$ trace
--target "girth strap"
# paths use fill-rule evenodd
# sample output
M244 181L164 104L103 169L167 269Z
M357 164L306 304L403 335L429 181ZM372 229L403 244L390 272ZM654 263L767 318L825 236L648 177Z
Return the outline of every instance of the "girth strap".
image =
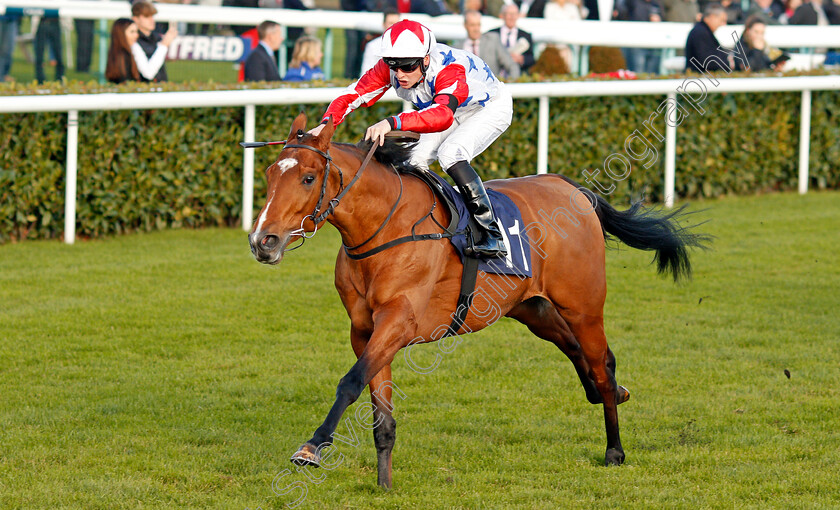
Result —
M449 327L444 337L456 335L458 331L463 325L472 303L474 290L476 285L479 262L478 258L466 257L464 263L459 296L452 322Z

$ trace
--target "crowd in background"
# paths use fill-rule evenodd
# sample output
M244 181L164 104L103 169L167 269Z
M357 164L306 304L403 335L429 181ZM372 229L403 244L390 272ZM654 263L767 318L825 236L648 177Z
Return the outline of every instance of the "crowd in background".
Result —
M534 45L529 33L516 25L521 17L557 20L598 19L597 0L340 0L340 7L346 11L383 12L383 31L407 12L432 15L463 13L468 39L453 43L481 56L500 77L514 78L529 73L541 52L555 53L571 69L572 51L567 45ZM766 25L819 25L840 24L840 0L753 0L745 11L740 0L726 0L713 4L706 0L617 0L611 17L615 20L656 23L666 21L697 24L692 32L704 32L719 20L729 24L750 23L741 41L750 45L756 64L777 63L764 41L763 34ZM297 81L324 78L321 64L323 49L319 40L302 28L287 27L285 40L280 36L279 25L271 25L224 27L181 23L181 33L206 34L212 28L229 30L238 35L254 33L254 44L249 61L243 62L242 80ZM112 26L106 78L115 83L127 81L163 81L167 79L165 63L166 49L180 31L154 22L155 6L143 0L132 3L132 18L116 20ZM35 77L39 83L46 80L45 61L54 67L53 79L60 80L65 74L60 19L35 17L31 22ZM380 34L345 29L346 57L342 76L355 79L374 62ZM0 16L0 80L7 79L16 42L20 37L21 15L11 13ZM214 6L285 8L303 10L314 8L314 0L175 0L175 2ZM76 32L75 69L82 73L90 72L94 29L93 20L74 20L72 29ZM660 68L660 50L626 47L622 51L626 69L639 73L658 73ZM504 26L481 34L481 16L499 16ZM285 51L289 69L282 78L276 64L279 51ZM707 15L714 8L714 20Z

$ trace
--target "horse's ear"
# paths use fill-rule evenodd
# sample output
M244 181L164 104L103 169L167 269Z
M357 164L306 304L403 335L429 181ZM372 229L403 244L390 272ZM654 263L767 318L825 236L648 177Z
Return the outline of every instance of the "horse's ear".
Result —
M329 146L332 137L335 131L335 126L333 122L332 116L330 116L327 122L324 127L321 131L316 139L316 142L320 149L325 151Z
M294 141L298 131L301 130L305 131L307 119L306 114L302 111L296 118L293 122L288 138L288 141Z

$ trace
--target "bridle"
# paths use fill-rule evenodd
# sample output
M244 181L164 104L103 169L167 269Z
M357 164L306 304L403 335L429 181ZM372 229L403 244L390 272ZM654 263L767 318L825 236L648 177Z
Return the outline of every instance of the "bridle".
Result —
M325 159L324 175L318 200L312 213L303 217L299 229L291 231L288 235L300 237L300 243L283 251L291 251L299 248L317 233L319 224L332 214L343 198L360 178L379 145L374 141L369 151L355 175L344 188L343 173L329 153L308 145L294 143L276 142L243 142L239 144L246 148L253 148L268 145L285 144L285 148L293 148L311 150ZM345 252L351 259L359 260L406 242L428 240L436 240L452 237L454 233L454 223L448 227L442 225L434 218L433 213L437 203L434 191L430 188L434 200L430 211L413 225L410 236L401 237L360 254L353 254L349 252L362 247L374 239L384 228L391 219L401 200L404 188L402 178L398 170L389 165L394 171L400 183L400 192L388 214L376 231L364 241L354 246L343 245ZM322 212L331 165L336 167L339 177L339 191L336 196L328 201L326 208ZM415 234L416 227L429 217L440 227L446 232L420 235ZM389 137L420 137L414 133L392 132L385 135ZM313 222L314 228L313 232L306 232L304 225L308 218Z
M299 228L290 232L289 236L300 236L300 243L283 251L290 251L300 248L306 240L314 237L318 230L318 225L334 212L342 199L359 179L379 146L374 142L355 175L345 188L342 170L333 160L329 153L329 149L325 152L311 146L302 144L285 144L285 148L294 148L310 150L324 158L326 162L322 184L318 200L312 213L303 217ZM336 196L328 201L326 208L321 211L326 195L326 190L331 166L335 166L339 176L339 191ZM373 235L363 242L350 248L345 245L345 249L353 250L362 246L372 240L385 226L389 222L401 199L403 191L403 183L400 175L396 171L400 184L400 192L389 213L383 222ZM303 226L308 218L313 222L314 230L308 233Z

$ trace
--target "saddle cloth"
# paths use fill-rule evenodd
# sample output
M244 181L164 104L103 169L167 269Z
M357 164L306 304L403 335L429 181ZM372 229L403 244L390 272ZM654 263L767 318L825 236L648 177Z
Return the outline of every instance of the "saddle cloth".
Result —
M513 275L521 277L531 277L531 252L520 211L511 199L502 193L491 189L487 189L488 194L508 251L506 258L480 259L478 269L487 273ZM442 198L455 206L459 216L459 221L456 229L458 233L449 239L460 255L462 262L466 259L465 249L468 245L465 230L472 218L459 192L441 177L433 172L428 172L439 181L440 185L437 189L446 195Z

